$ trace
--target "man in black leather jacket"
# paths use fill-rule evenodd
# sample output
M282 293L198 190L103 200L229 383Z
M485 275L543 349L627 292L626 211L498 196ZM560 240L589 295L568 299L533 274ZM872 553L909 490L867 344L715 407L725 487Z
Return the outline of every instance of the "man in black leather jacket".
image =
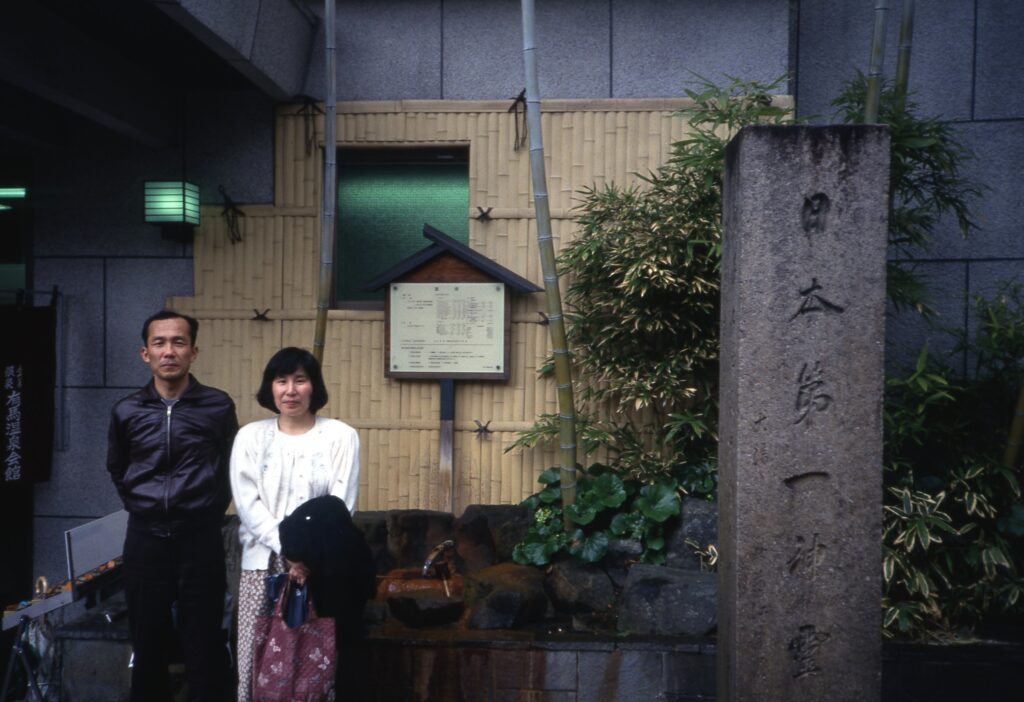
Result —
M145 320L141 356L152 372L152 382L114 404L109 431L108 470L130 517L123 553L125 588L134 658L130 698L134 702L158 702L172 699L167 667L174 630L172 604L176 605L177 625L183 649L190 700L225 700L231 687L227 652L221 627L226 585L221 523L231 497L228 472L230 451L238 425L233 401L225 392L199 384L188 371L198 352L196 345L197 320L165 309Z

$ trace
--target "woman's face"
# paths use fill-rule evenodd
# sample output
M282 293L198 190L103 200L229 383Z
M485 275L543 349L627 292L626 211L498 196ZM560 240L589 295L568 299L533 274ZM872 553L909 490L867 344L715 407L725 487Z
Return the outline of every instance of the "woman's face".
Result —
M313 385L305 370L300 367L294 373L278 376L274 380L272 386L272 393L275 406L282 416L296 418L311 414L310 409L310 402L313 390Z

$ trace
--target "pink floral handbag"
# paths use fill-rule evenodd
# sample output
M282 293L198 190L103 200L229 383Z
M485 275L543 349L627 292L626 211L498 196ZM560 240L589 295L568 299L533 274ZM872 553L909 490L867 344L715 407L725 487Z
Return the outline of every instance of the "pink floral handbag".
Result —
M308 606L309 612L305 622L293 628L288 626L282 614L282 607L291 593L291 583L283 588L271 614L257 616L254 630L252 695L254 702L327 702L334 698L332 693L336 667L335 622L333 618L318 618L311 602Z

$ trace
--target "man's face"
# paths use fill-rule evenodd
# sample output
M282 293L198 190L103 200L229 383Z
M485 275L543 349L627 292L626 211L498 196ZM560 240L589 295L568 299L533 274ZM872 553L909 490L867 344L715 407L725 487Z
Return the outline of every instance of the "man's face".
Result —
M181 318L172 318L150 322L147 343L141 350L141 358L149 365L154 377L167 381L176 381L186 377L198 351L191 340L189 326L186 320Z

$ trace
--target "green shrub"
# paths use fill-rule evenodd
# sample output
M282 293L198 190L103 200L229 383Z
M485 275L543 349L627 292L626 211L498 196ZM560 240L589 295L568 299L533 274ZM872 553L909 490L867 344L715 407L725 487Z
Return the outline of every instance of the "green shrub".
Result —
M922 350L915 368L905 376L887 380L883 568L885 591L885 635L919 639L969 634L999 614L1024 615L1024 581L1019 570L1024 558L1024 509L1019 486L1019 466L1005 466L1002 455L1018 391L1024 378L1024 299L1020 286L1007 286L993 299L975 298L975 312L979 322L975 341L969 344L962 333L957 351L975 356L975 372L963 379Z
M544 489L525 502L535 510L535 522L526 541L516 548L515 559L522 563L544 564L562 552L594 563L605 555L610 537L636 538L643 544L642 561L663 564L665 557L664 527L679 514L681 494L712 499L716 491L719 277L724 150L731 137L742 125L783 122L790 111L773 104L772 92L781 84L734 80L722 88L704 80L696 91L686 91L694 104L679 113L692 127L687 138L675 144L667 164L643 178L643 187L585 189L579 209L579 234L559 255L560 272L569 279L566 297L569 341L578 378L578 442L586 455L606 448L610 465L594 464L580 475L576 502L568 510L573 532L563 528L557 469L547 470L539 479ZM509 448L526 448L558 436L557 415L544 415Z

